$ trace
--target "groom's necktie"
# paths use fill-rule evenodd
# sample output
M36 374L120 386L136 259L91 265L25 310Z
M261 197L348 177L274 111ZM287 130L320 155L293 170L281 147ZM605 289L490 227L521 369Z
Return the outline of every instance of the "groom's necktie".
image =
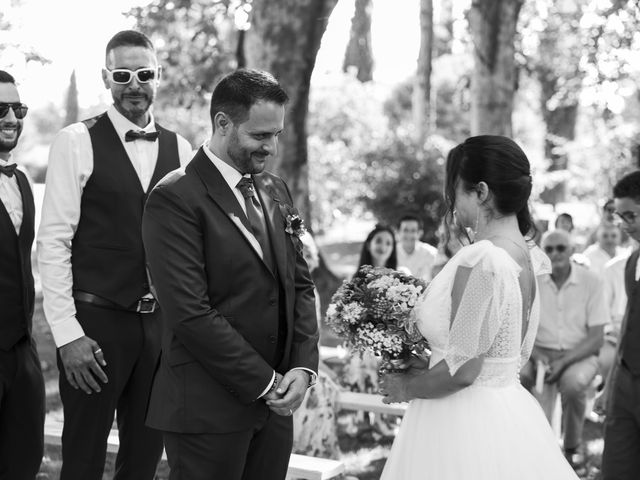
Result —
M263 252L263 258L268 267L275 272L273 262L270 241L267 231L264 213L256 195L253 180L249 177L243 177L236 186L241 192L244 197L247 217L251 226L252 232L259 243Z

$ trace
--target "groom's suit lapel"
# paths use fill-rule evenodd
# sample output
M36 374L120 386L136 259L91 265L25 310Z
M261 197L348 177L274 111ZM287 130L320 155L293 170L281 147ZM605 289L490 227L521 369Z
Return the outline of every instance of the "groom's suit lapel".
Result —
M279 206L281 200L277 192L274 184L272 178L266 175L253 175L254 184L265 212L265 218L271 241L273 252L275 256L277 268L283 281L286 275L286 269L287 265L285 228Z
M227 219L239 232L254 252L260 259L264 263L261 255L257 249L257 240L248 238L251 231L251 226L247 218L238 201L221 174L204 152L200 149L194 158L191 163L194 167L201 178L206 188L209 195L225 214ZM237 221L241 226L236 223Z

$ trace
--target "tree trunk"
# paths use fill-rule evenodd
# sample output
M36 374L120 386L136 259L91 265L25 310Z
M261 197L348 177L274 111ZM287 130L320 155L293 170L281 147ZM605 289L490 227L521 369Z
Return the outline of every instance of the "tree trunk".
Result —
M513 107L513 99L516 88L516 68L514 56L515 50L514 41L519 13L524 0L474 0L468 14L469 24L474 45L474 58L475 62L471 90L471 135L490 134L511 136L512 132L511 118Z
M539 63L536 68L536 74L541 87L540 106L546 129L544 150L545 156L550 162L548 171L568 171L568 156L566 144L574 139L583 74L579 65L583 54L580 30L580 22L582 11L579 4L571 1L560 1L554 3L549 13L544 31L540 34ZM546 188L540 195L542 201L553 205L566 200L566 181L560 180L559 182Z
M452 54L453 30L454 21L453 14L453 0L441 0L438 4L439 13L434 30L434 56L438 57L445 54Z
M417 66L417 71L414 85L412 103L412 109L415 132L415 139L418 145L423 145L430 132L432 123L431 116L431 83L432 63L433 41L434 37L433 30L433 0L420 0L420 16L421 40Z
M65 106L66 113L64 126L66 126L78 122L79 118L79 111L78 92L77 87L75 70L71 74L69 86L67 92Z
M351 26L350 39L345 54L343 65L343 71L348 72L351 67L355 67L357 74L357 79L361 82L367 82L372 80L373 64L373 57L371 43L372 0L356 0L354 14L352 18Z
M310 215L310 204L308 179L307 138L306 125L311 77L320 43L328 22L329 17L338 0L281 0L277 2L270 2L266 0L254 0L252 9L251 28L247 31L246 41L246 58L248 67L259 68L270 72L280 81L290 98L285 119L285 129L280 141L279 151L272 169L280 174L287 181L297 206L305 220L309 223Z

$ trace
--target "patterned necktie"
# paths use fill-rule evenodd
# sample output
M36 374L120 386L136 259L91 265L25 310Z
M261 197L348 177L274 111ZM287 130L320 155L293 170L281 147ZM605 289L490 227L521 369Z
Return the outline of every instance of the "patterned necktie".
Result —
M14 174L17 167L17 164L11 164L4 166L0 165L0 174L3 174L9 177L13 177Z
M237 187L241 192L244 198L247 216L252 229L252 232L262 248L263 254L263 258L268 267L273 270L273 264L269 237L267 233L266 224L262 208L257 198L252 178L244 177L238 182Z
M131 142L140 139L153 142L156 141L160 133L159 131L153 132L138 131L132 130L128 130L125 135L125 142Z

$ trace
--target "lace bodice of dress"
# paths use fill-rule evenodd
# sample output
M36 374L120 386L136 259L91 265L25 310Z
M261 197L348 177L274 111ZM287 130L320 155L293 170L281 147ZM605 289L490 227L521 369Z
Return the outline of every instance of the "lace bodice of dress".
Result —
M484 356L483 367L474 384L489 386L504 386L517 381L520 368L530 355L537 330L539 317L539 302L536 294L523 340L522 333L522 296L518 279L521 268L506 251L487 240L483 240L460 250L431 282L421 301L414 310L416 325L424 337L429 341L432 351L430 365L434 365L444 359L453 375L464 363L473 358ZM452 292L456 274L463 268L468 276L460 302L452 320ZM549 272L549 260L538 247L533 247L530 252L534 272L538 275Z

